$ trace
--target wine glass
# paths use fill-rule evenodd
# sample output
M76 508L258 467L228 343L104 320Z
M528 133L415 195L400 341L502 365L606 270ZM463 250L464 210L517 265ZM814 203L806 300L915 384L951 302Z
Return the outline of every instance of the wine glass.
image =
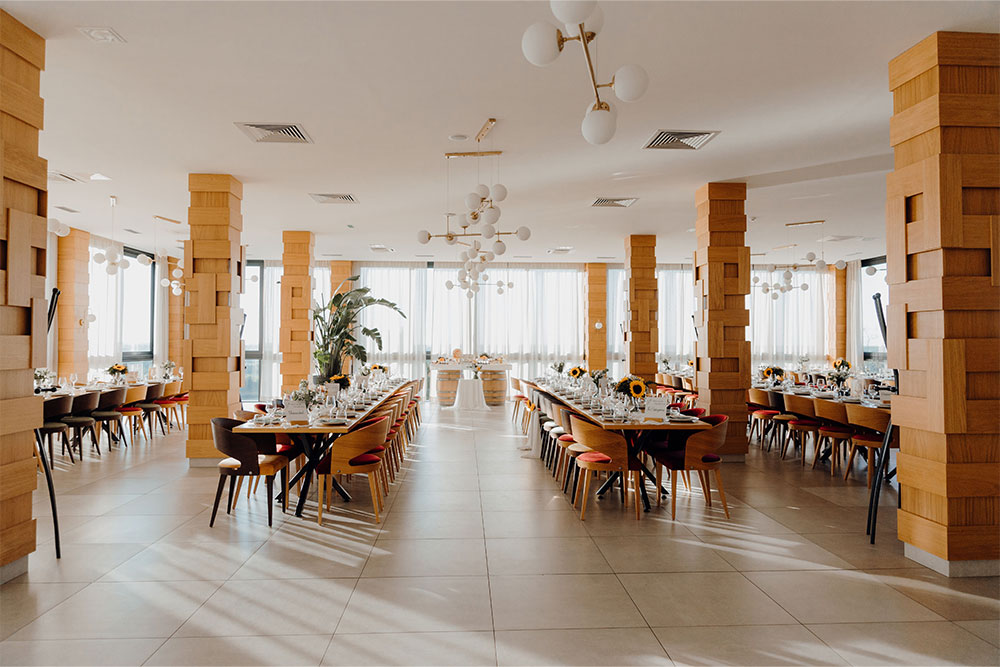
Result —
M69 382L72 386L76 386L76 384L78 380L78 374L74 372L69 377Z
M58 386L61 388L65 388L67 384L66 377L61 375L58 379Z

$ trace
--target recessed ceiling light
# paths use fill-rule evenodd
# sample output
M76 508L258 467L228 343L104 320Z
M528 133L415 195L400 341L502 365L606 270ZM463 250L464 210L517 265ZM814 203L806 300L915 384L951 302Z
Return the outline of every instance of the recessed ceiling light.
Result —
M615 256L597 256L597 259L609 260L612 259L617 259L617 257Z
M514 255L513 258L520 259L530 259L531 257L532 256L520 255Z
M98 172L90 175L89 179L92 181L108 181L112 180L111 178L102 174Z
M93 41L104 44L117 43L126 43L125 39L113 29L109 27L77 27L79 31Z
M417 254L414 256L418 257L423 258L432 258L436 255L430 254Z
M694 228L689 228L685 231L690 232L694 232L697 230Z
M798 246L798 244L796 243L789 243L787 244L786 244L774 247L773 250L780 250L793 248Z
M321 256L328 257L341 257L344 256L340 253L325 253Z
M468 140L468 135L462 134L453 134L449 136L450 141L460 142Z
M807 226L812 225L823 224L826 220L813 220L809 221L804 221L788 223L785 223L785 226L788 227Z
M54 208L61 210L68 213L79 213L79 210L74 209L67 206L59 205L58 206L54 206Z
M348 224L345 226L349 229L353 229L356 227L352 224Z
M140 232L130 228L126 228L122 231L136 235L140 235Z

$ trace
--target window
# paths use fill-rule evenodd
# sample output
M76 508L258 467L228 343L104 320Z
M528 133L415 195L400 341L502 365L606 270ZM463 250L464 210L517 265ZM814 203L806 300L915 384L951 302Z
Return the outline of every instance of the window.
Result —
M146 266L135 260L141 253L134 249L125 247L123 253L130 263L121 275L122 315L121 323L122 359L131 371L137 371L142 375L147 374L153 359L155 296L156 287L155 280L155 261Z
M782 286L784 270L782 266L771 272L759 267L752 267L751 276L760 280L751 285L750 302L750 325L751 357L754 364L773 364L795 368L804 356L814 365L826 361L828 346L828 293L832 278L829 273L801 267L793 273L792 284L796 289L780 294L777 299L773 299L773 290L766 293L760 288L764 284ZM800 289L803 284L808 286L807 292Z
M241 306L244 312L244 322L241 334L244 345L244 384L240 391L240 400L248 402L258 402L261 397L260 387L261 383L261 362L262 354L261 347L263 319L261 311L263 285L263 262L258 260L247 261L245 280L245 290L241 296Z
M882 367L886 365L886 350L879 323L875 304L873 298L876 293L880 294L884 314L888 305L889 290L886 281L886 262L884 256L863 261L861 272L861 299L862 345L863 354L866 367L870 364ZM875 270L874 275L868 275L867 268L872 266Z
M156 278L156 263L145 266L137 261L140 251L122 246L98 237L92 237L90 251L91 257L88 293L90 313L97 319L88 325L88 366L100 374L113 363L124 362L129 370L145 375L153 363ZM93 259L99 254L105 256L112 250L121 253L129 262L128 267L109 275L107 261L97 262Z

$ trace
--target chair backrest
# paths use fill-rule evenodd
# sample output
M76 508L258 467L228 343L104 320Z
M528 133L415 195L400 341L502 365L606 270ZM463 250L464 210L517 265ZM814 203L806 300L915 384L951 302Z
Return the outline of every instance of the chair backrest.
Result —
M844 404L846 411L849 424L872 430L884 434L890 420L890 416L889 411L876 408L872 408L856 404Z
M166 397L170 397L180 393L181 385L181 381L172 381L174 382L169 382L164 385L163 396Z
M73 397L71 412L75 415L83 415L96 409L100 398L100 392L96 391L78 395Z
M65 416L69 414L71 410L73 401L73 397L69 396L60 396L43 401L43 417L44 421L51 421L59 417Z
M575 440L579 443L611 457L615 463L625 464L627 457L627 444L620 434L604 430L599 426L574 414L570 416L571 429Z
M681 410L681 414L689 416L698 417L702 417L706 411L704 408L690 408L692 409Z
M147 392L147 385L136 385L128 387L123 403L126 405L142 401L145 399Z
M816 417L813 398L791 394L784 395L785 410L794 414L804 417Z
M700 419L705 422L713 425L712 429L701 430L694 433L687 438L685 445L685 468L697 468L702 462L702 458L708 454L714 454L725 444L729 417L723 414L708 415Z
M389 419L377 421L366 426L361 426L337 438L334 442L329 455L331 459L340 461L349 460L357 456L368 452L376 446L381 445L385 442L389 428Z
M785 407L784 396L781 392L770 390L766 392L768 396L768 403L773 410L784 411Z
M165 385L162 383L155 383L147 385L147 390L145 398L146 401L152 401L161 398L164 394Z
M845 404L829 400L816 398L813 401L816 416L822 419L844 425L849 425L849 420Z
M211 420L213 439L216 449L225 455L240 461L241 466L236 470L236 474L259 474L258 453L258 448L255 440L240 434L236 434L231 430L244 422L239 420L216 417Z
M758 405L769 406L770 402L768 396L768 392L762 389L752 388L748 390L750 402Z
M127 391L125 387L119 388L104 392L100 394L97 410L106 410L116 408L123 405Z

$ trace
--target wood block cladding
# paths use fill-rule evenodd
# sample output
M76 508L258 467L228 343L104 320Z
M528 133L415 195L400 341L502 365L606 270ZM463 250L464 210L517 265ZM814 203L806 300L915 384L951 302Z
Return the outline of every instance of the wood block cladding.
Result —
M279 349L282 356L280 366L282 392L290 392L297 388L300 381L309 377L312 359L312 327L310 314L312 295L312 271L314 244L314 233L305 231L283 231L283 252L282 256L283 270L280 289L281 316Z
M176 296L168 289L163 291L167 295L168 303L167 313L168 317L168 335L167 358L185 369L185 383L189 382L190 368L183 367L183 342L184 334L183 311L184 295ZM172 272L178 268L179 258L173 257L167 257L167 275L172 278Z
M3 177L0 228L0 567L18 560L36 550L36 527L32 512L32 493L36 485L33 429L42 425L42 399L33 393L33 368L47 366L47 303L45 289L47 222L47 162L38 156L38 134L42 126L43 102L39 95L40 73L44 66L45 40L0 9L0 140L0 169Z
M89 370L88 349L88 327L80 324L81 319L85 318L89 309L89 274L90 254L89 250L90 236L89 232L71 228L69 236L58 238L57 263L57 287L60 291L57 307L57 326L58 376L68 377L75 372L81 378L86 378Z
M650 381L654 379L657 371L656 354L658 345L656 260L655 255L656 236L652 235L630 235L625 241L626 323L625 357L628 373Z
M243 353L238 331L244 315L239 303L245 263L245 247L241 245L242 216L241 211L242 183L228 174L189 174L190 205L188 215L191 239L185 242L184 270L187 299L183 309L184 335L182 347L186 380L190 375L189 392L187 458L222 458L213 443L210 420L214 417L228 417L240 407L239 389L242 383Z
M326 294L328 299L333 294L343 292L351 288L350 284L342 284L344 281L353 276L353 262L349 261L330 261L331 282L330 289Z
M889 132L895 156L895 170L887 176L888 364L900 371L900 395L893 401L892 420L900 429L898 477L902 489L898 523L899 539L948 561L1000 559L1000 289L1000 34L937 32L889 62L889 79L895 105Z
M697 218L696 222L697 248L695 252L695 324L697 331L695 367L699 406L705 408L709 414L727 414L730 418L727 441L720 452L727 454L745 454L747 450L745 431L747 416L745 405L746 394L750 384L750 343L746 339L746 327L750 324L746 296L750 290L750 249L744 244L747 220L745 213L746 183L708 183L696 191Z
M836 358L847 358L847 269L840 270L833 267L835 291L834 305L835 311L834 323L835 333L835 344L834 353Z
M607 265L603 263L587 263L585 267L585 328L584 337L585 343L586 365L590 370L607 368ZM601 329L594 328L596 323L601 323Z

